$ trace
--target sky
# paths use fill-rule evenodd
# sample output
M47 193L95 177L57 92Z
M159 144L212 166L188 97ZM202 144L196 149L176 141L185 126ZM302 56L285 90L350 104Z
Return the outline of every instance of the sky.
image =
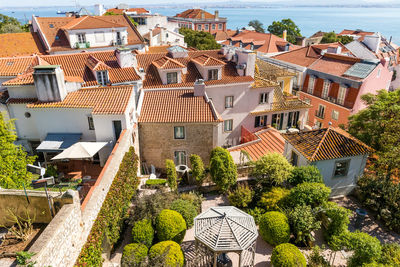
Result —
M292 4L313 5L331 4L333 3L337 5L356 4L395 4L400 3L400 0L338 0L334 1L328 0L304 0L300 1L296 0L250 0L250 2L268 4L268 3L275 4L283 3L287 4L294 3ZM95 0L34 0L36 1L28 0L18 0L14 1L0 0L0 7L20 7L43 6L75 6L75 1L76 1L82 6L88 6L93 5L97 3L101 3L103 1ZM115 5L119 3L124 2L131 6L135 6L135 4L145 5L148 4L172 4L185 3L194 5L198 4L226 2L233 3L245 3L246 1L233 0L229 1L217 0L174 0L172 3L171 0L147 0L143 1L121 0L107 0L102 3L107 6ZM56 1L57 5L54 5Z

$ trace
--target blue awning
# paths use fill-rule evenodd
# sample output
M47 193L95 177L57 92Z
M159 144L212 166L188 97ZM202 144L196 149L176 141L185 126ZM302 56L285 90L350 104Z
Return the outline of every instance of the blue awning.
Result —
M76 143L81 139L82 133L48 133L46 137L37 148L36 150L40 152L60 152Z

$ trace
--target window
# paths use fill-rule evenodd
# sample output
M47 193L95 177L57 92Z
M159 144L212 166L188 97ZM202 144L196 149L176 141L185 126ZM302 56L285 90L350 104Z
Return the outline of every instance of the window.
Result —
M325 115L325 106L323 105L319 105L318 110L317 110L315 115L318 117L323 119Z
M321 122L317 120L315 123L316 127L320 129L321 129L323 125L322 122Z
M176 151L174 152L175 164L178 165L187 165L187 161L186 152L184 151Z
M239 47L242 48L243 44L240 40L239 43Z
M205 24L205 30L209 30L209 25L207 24Z
M97 71L97 79L98 83L102 85L106 85L108 82L108 75L107 71Z
M49 24L50 29L51 28L54 28L54 24Z
M283 123L284 113L280 113L278 114L273 114L272 117L271 125L278 130L282 130L283 126Z
M251 44L250 50L254 50L254 46L255 45Z
M175 126L174 129L174 139L185 139L185 130L184 126Z
M202 29L202 25L200 23L198 26L197 24L197 29L200 30Z
M80 33L78 34L77 35L78 39L78 43L86 43L86 38L85 33Z
M24 115L26 118L30 118L31 117L31 113L29 112L25 112Z
M332 110L332 119L334 120L338 120L339 116L339 112L335 110Z
M227 132L231 132L233 128L233 121L232 119L230 120L225 120L224 123L224 131Z
M349 167L350 160L344 160L340 161L336 161L335 164L334 172L333 177L342 177L347 176L348 171Z
M60 38L57 34L55 37L55 40L59 40Z
M308 89L307 91L309 94L313 94L314 86L315 82L315 78L312 76L309 77Z
M263 104L268 103L269 93L265 92L260 94L259 104Z
M266 115L262 116L256 116L255 119L255 128L259 127L263 127L267 125L267 120L268 116Z
M311 99L305 98L304 97L304 102L308 104L312 103L311 102Z
M234 97L232 96L226 96L225 99L225 108L231 108L233 107L233 103Z
M122 43L121 32L116 32L116 41L117 45L122 45Z
M330 85L331 84L330 81L326 80L325 79L323 86L322 95L320 96L324 99L326 99L328 97Z
M338 99L337 100L338 104L343 105L344 105L344 101L346 94L347 88L343 86L340 86L338 95Z
M294 111L296 112L289 112L288 116L287 127L290 128L294 127L298 127L298 124L300 112L298 111Z
M89 130L95 130L94 126L93 117L92 116L88 116L88 122Z
M293 150L291 153L291 163L293 166L297 166L298 164L298 156Z
M216 28L216 24L212 24L212 29L215 30Z
M221 30L222 30L223 27L222 24L218 24L218 29Z
M280 81L278 82L281 89L283 92L284 86L284 81Z
M167 84L173 84L178 83L177 78L177 72L169 72L171 73L167 73Z
M381 69L379 69L377 74L377 78L380 78L381 73Z
M95 39L96 43L101 43L105 41L105 39L104 32L94 32L95 36ZM118 33L117 34L118 36Z
M208 80L218 80L218 69L211 69L209 70L208 71Z

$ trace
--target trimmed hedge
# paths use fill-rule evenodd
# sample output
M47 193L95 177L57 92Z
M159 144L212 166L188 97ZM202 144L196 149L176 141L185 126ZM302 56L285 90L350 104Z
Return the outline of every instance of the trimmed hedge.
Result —
M259 224L259 230L260 234L264 241L272 245L277 245L289 242L290 236L290 228L289 224L288 219L283 213L275 211L271 211L264 214L261 218Z
M149 253L149 258L151 262L157 262L162 261L161 265L159 266L172 267L180 267L184 265L184 257L183 253L179 244L173 241L164 241L159 243L158 243L151 247Z
M121 261L121 266L124 267L130 267L139 266L142 262L146 261L148 253L148 249L144 244L136 243L131 243L133 244L129 244L124 247L122 256Z
M181 214L173 210L165 209L164 208L156 218L156 224L157 236L160 241L172 240L180 244L185 236L186 230L186 223L184 219Z
M178 186L177 177L176 167L173 161L169 159L167 159L166 162L166 166L167 182L172 191L176 191Z
M254 193L251 188L247 185L241 184L239 184L236 189L228 193L228 198L230 205L234 206L238 208L246 208L252 201Z
M139 182L137 178L138 158L135 153L134 148L130 147L129 151L125 153L116 176L113 181L105 199L94 223L85 245L84 245L76 263L77 266L102 266L102 259L101 255L103 250L102 247L103 239L106 238L112 247L118 240L120 236L120 232L123 224L123 220L127 217L127 213L132 197L135 195Z
M165 179L148 179L145 184L146 188L160 188L165 186L167 182L167 180Z
M298 205L309 205L313 207L317 207L327 201L331 192L330 188L321 183L309 183L305 182L307 183L302 183L291 189L290 193L287 198L286 205L294 207Z
M304 166L296 167L292 170L291 174L288 179L289 183L295 186L295 185L300 184L306 182L310 182L323 183L323 178L318 168L312 165L307 165L309 166Z
M173 202L172 203L170 209L176 211L181 214L185 221L187 226L187 228L191 228L193 226L194 220L194 219L197 215L197 210L196 208L190 201L181 199L178 199Z
M154 230L152 226L152 222L151 221L147 219L143 219L143 220L135 222L132 229L132 239L134 243L140 243L146 245L147 247L151 247L154 237Z
M307 266L306 259L299 249L295 246L292 244L288 243L284 243L275 247L273 250L271 258L271 262L274 267L305 267Z
M272 187L271 190L262 194L261 198L258 203L258 206L266 210L267 211L280 211L283 206L286 197L289 195L290 191L287 189L280 187Z

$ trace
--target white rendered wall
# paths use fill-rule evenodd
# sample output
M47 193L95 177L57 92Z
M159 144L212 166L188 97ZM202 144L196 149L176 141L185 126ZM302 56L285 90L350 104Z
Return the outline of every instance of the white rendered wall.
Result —
M27 85L23 86L13 86L7 87L8 89L10 99L11 98L37 98L37 96L36 89L34 85Z
M106 29L96 29L74 30L69 30L68 32L69 40L71 48L75 48L76 41L77 43L78 41L78 34L83 33L85 33L86 41L90 43L90 47L94 47L111 46L113 45L113 41L117 40L116 36L116 32L120 32L121 36L121 40L123 41L123 44L127 44L128 35L127 32L126 27L122 28ZM96 42L95 33L99 33L97 32L103 32L104 34L104 40L103 42L97 41Z

